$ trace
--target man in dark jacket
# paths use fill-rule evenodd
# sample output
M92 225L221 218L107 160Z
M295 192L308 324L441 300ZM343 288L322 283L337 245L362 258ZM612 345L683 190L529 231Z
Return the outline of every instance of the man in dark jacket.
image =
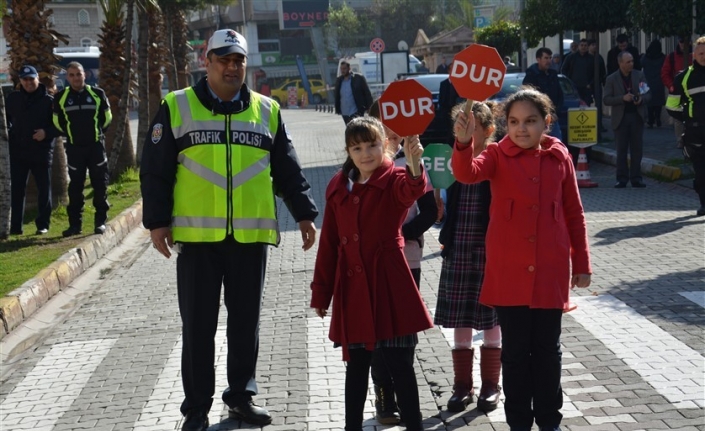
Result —
M579 97L588 105L592 105L593 99L594 57L588 51L588 44L587 39L581 39L578 46L578 51L569 55L565 58L561 73L571 79L578 89Z
M19 235L23 233L23 222L26 188L30 171L34 177L38 192L38 215L35 221L38 236L48 233L52 208L51 191L51 171L54 145L57 132L52 123L52 108L53 98L48 93L44 84L39 83L38 74L34 66L26 65L19 72L21 88L9 94L6 101L6 113L9 130L9 142L11 173L11 234Z
M341 74L337 79L335 85L335 113L341 115L346 125L354 118L363 115L371 106L373 101L371 93L366 80L363 75L351 72L349 63L345 62L341 62L340 67Z
M553 103L557 113L559 112L564 102L564 96L559 83L557 72L550 67L552 58L552 53L550 49L543 47L537 50L536 55L536 63L531 66L527 69L526 74L523 81L523 85L531 85L549 97Z
M619 70L619 65L617 57L620 52L625 51L629 52L632 56L634 60L634 70L641 70L642 68L640 61L640 55L638 49L630 44L627 34L621 34L616 37L617 45L608 52L607 59L607 76Z
M61 233L65 237L82 234L82 217L84 206L84 187L87 170L88 171L93 193L93 204L95 209L94 222L94 234L101 234L105 232L109 204L107 199L108 171L104 132L111 123L112 117L109 103L103 90L85 83L85 74L83 66L77 62L71 62L66 67L68 80L70 85L57 94L54 106L54 124L59 131L67 137L65 148L69 170L69 202L67 209L69 220L69 228Z

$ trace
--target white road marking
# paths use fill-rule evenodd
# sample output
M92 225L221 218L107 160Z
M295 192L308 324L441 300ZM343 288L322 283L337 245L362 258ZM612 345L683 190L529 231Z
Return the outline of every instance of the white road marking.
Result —
M580 307L571 313L572 317L638 374L660 394L678 408L705 408L705 388L704 379L705 359L697 352L659 327L624 303L613 296L604 294L599 296L585 296L572 298Z
M700 307L705 308L705 291L694 291L690 292L679 292L680 295L693 302L700 306Z
M110 351L116 340L112 338L82 342L70 342L53 345L47 353L12 391L0 406L0 424L7 429L20 428L20 424L25 420L38 421L32 430L52 430L55 424L72 405L79 396L95 370Z

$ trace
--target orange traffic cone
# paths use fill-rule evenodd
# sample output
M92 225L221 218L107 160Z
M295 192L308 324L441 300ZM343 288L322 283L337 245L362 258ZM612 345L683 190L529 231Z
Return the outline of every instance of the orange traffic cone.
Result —
M589 188L598 187L598 183L592 182L589 170L586 153L584 148L580 148L578 160L576 173L577 179L577 183L580 188Z

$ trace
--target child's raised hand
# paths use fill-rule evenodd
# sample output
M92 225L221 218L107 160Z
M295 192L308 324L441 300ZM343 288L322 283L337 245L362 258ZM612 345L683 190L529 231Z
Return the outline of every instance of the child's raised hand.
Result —
M589 274L576 274L572 276L571 283L571 287L574 287L585 288L589 286L591 282L591 275Z
M471 141L472 137L475 127L475 120L474 115L467 115L464 111L460 111L457 116L453 128L455 136L459 143L463 144L467 144Z

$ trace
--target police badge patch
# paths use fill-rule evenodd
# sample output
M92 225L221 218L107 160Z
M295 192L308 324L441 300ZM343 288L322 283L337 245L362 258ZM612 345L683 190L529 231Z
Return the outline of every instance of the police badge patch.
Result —
M153 127L153 128L151 136L151 140L153 144L157 144L161 139L163 134L163 125L160 123L156 123Z

